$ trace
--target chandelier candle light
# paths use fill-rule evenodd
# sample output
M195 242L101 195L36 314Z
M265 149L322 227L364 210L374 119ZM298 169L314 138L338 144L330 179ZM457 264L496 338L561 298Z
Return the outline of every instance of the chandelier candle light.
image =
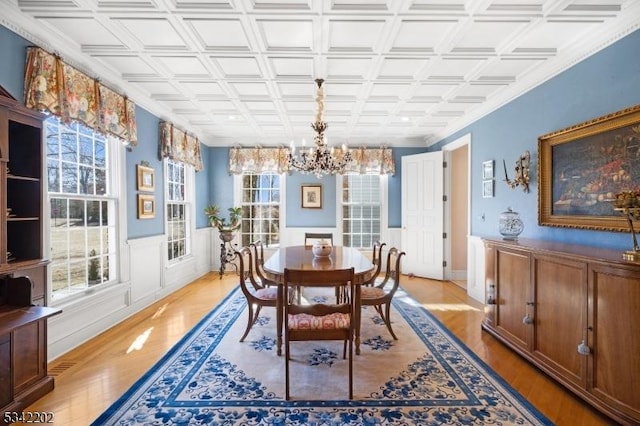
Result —
M342 146L342 158L336 158L334 155L334 149L328 147L325 138L324 133L328 126L324 119L324 100L323 79L316 79L317 89L316 101L318 108L315 118L315 122L310 125L316 133L314 140L316 145L315 150L311 148L302 151L299 156L295 156L295 147L291 143L291 151L288 156L288 163L291 168L307 174L315 174L319 179L324 175L344 174L347 165L353 160L352 155L347 149L345 145Z

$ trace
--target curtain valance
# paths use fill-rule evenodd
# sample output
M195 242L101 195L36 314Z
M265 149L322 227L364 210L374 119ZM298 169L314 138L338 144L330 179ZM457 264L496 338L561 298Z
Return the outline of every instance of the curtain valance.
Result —
M395 165L393 157L393 153L391 148L361 148L349 149L355 159L349 164L347 172L362 174L384 174L395 175Z
M25 74L25 85L24 89L25 105L30 108L51 113L59 117L65 123L77 121L99 132L115 136L127 142L129 146L137 146L137 132L135 112L135 104L126 97L115 92L94 79L65 63L57 56L49 53L38 47L28 47L27 52L27 60Z
M264 172L285 173L289 171L287 163L288 156L290 149L282 147L272 148L263 148L261 147L247 148L234 147L230 149L229 158L229 174L261 173Z
M191 165L198 171L202 170L202 161L199 141L197 137L179 129L171 123L162 121L160 124L160 130L159 153L161 159L165 157Z
M232 147L229 154L229 174L236 174L270 172L281 173L291 173L288 163L288 156L291 151L286 147L268 148L256 147L252 148ZM360 148L350 149L354 159L347 168L346 173L369 174L387 174L394 175L395 169L392 148ZM339 159L343 156L342 148L334 148L334 156Z

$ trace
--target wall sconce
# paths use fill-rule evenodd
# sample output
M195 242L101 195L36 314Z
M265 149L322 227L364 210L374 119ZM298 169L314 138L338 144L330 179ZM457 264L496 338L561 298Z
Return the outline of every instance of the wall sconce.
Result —
M525 151L519 158L516 162L515 171L515 176L513 180L510 180L507 173L507 169L505 160L503 158L503 165L505 173L505 181L509 187L513 189L517 187L517 186L521 186L524 192L529 192L529 184L530 176L529 178L530 155L529 151Z

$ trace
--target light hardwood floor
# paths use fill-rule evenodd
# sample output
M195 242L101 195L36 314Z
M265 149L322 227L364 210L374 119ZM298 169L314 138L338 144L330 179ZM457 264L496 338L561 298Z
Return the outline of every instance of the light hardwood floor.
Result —
M204 276L49 364L50 373L55 376L55 389L29 407L27 411L54 412L54 425L75 426L87 426L115 401L190 329L237 285L237 276L230 274L221 279L215 271ZM463 290L451 283L403 276L401 286L441 320L445 326L554 423L558 425L607 425L616 424L589 407L481 329L480 325L483 315L483 306L467 296Z

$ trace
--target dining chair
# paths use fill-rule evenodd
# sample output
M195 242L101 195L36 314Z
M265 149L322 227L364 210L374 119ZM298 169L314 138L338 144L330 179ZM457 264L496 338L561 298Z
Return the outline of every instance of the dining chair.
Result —
M304 243L305 246L313 245L313 243L317 240L322 240L320 239L328 240L331 244L333 247L333 234L331 233L321 233L305 232L305 236Z
M376 240L373 245L372 256L372 263L376 266L371 276L365 281L360 285L365 286L371 286L380 282L381 282L380 274L382 267L382 253L383 247L387 244L380 241L381 240ZM348 297L347 289L341 288L337 296L338 300L345 297Z
M354 298L333 304L329 304L307 300L300 302L294 297L284 303L285 378L285 393L286 400L290 400L290 369L289 364L291 357L290 351L291 341L344 340L343 359L348 358L348 388L349 399L353 399L353 351L356 308L356 302ZM354 272L353 268L322 271L314 270L301 270L284 268L284 286L285 294L300 285L306 288L327 288L336 290L340 286L350 286L350 294L355 294Z
M277 286L278 283L274 281L267 278L263 268L264 264L264 246L260 239L250 244L250 246L253 250L254 266L254 271L258 281L265 287Z
M245 246L236 252L240 279L239 280L240 287L247 301L248 309L248 319L246 328L244 333L240 339L242 343L258 318L262 307L272 307L277 308L278 304L278 295L277 286L268 287L260 283L255 279L252 255L252 250Z
M361 295L360 300L361 306L373 306L381 317L394 340L398 340L391 326L390 311L392 299L398 288L400 283L401 269L401 258L406 254L392 246L387 255L386 273L383 280L376 285L360 288Z
M376 240L373 245L372 254L372 262L376 267L371 277L365 281L362 285L366 286L370 286L380 282L379 277L380 273L382 269L382 253L383 247L387 244L380 241L381 240Z

